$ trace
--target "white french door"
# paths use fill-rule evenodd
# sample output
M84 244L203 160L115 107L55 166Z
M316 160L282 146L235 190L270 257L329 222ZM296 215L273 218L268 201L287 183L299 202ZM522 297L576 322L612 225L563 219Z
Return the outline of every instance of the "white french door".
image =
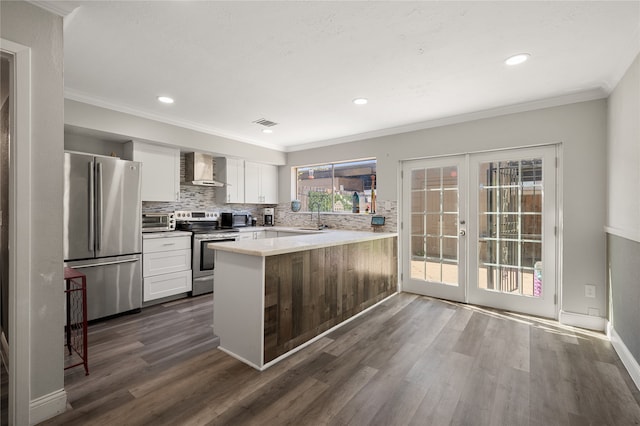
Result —
M546 146L410 161L403 164L403 215L402 219L403 255L403 290L441 298L553 318L557 317L556 300L557 216L556 195L556 146Z
M466 249L464 230L466 211L465 205L466 161L464 156L449 157L412 161L405 164L403 171L403 197L405 201L403 211L403 290L456 301L465 301Z

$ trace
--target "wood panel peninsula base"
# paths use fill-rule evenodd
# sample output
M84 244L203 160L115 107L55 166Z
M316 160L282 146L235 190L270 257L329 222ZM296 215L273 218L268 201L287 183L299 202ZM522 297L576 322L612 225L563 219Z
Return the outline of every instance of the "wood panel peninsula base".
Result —
M347 231L328 231L318 234L211 244L216 253L214 292L214 333L221 338L219 349L259 370L265 369L397 292L398 277L397 266L397 234Z

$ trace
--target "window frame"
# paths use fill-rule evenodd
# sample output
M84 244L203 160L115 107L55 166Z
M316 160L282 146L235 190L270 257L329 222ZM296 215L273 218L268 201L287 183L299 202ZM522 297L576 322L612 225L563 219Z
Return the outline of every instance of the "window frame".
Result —
M357 213L352 212L351 209L347 210L335 210L336 201L335 170L337 165L343 165L351 163L355 164L359 163L374 162L375 173L372 173L377 181L377 158L375 157L365 157L367 158L354 159L330 162L319 163L298 165L291 168L292 182L292 200L300 201L298 192L299 188L299 170L304 169L326 167L330 167L331 171L331 188L330 192L331 196L331 210L319 210L324 214L356 214L365 213L365 211L361 211ZM318 210L312 210L302 202L301 208L298 212L307 214ZM377 191L377 182L373 188L376 193ZM362 190L364 191L371 191L370 190Z

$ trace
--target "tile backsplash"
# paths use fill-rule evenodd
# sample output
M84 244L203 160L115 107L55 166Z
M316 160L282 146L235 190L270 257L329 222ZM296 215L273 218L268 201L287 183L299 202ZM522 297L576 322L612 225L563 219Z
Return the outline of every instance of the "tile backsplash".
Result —
M320 213L320 223L328 226L329 228L351 230L371 231L371 214L331 213ZM315 226L318 222L317 212L291 212L290 203L281 203L277 205L275 213L275 225L280 226L303 227ZM378 209L375 216L385 216L385 224L380 230L383 232L397 232L397 201L390 201L378 200Z
M170 212L178 210L186 210L225 211L237 211L248 212L258 219L258 223L261 223L262 211L263 207L274 207L273 205L265 206L261 205L239 204L229 204L216 202L216 193L215 188L211 187L189 185L181 183L185 181L185 158L184 153L181 153L180 160L180 200L175 202L158 202L142 201L142 212ZM215 157L213 161L214 177L215 179Z
M218 211L237 211L248 212L257 217L260 224L263 207L274 207L270 206L243 204L235 204L217 203L215 196L215 189L210 187L187 185L180 184L180 201L172 202L156 202L142 201L142 213L151 212L170 212L178 210L195 210Z
M216 202L216 192L214 188L209 187L180 184L180 201L172 202L158 202L142 201L142 212L170 212L178 210L236 211L248 212L258 219L258 224L262 225L264 207L275 207L275 226L305 227L314 226L318 221L317 213L303 212L291 212L290 202L282 203L276 205L230 204ZM371 231L371 214L331 213L321 213L320 222L330 228L337 229ZM385 216L385 225L380 230L384 232L397 232L397 201L378 200L376 215ZM184 182L184 154L181 154L181 182Z

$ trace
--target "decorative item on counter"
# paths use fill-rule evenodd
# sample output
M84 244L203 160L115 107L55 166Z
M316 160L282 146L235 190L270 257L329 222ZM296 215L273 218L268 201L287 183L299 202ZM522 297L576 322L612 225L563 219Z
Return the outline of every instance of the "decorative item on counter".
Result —
M370 212L371 214L375 214L376 210L376 203L375 184L375 180L376 176L375 175L371 175L372 182L371 191L371 208Z
M300 200L292 200L291 203L291 210L294 212L299 212L301 208L301 204Z
M359 196L356 191L355 193L354 191L352 198L352 213L359 213L360 211L360 201Z

